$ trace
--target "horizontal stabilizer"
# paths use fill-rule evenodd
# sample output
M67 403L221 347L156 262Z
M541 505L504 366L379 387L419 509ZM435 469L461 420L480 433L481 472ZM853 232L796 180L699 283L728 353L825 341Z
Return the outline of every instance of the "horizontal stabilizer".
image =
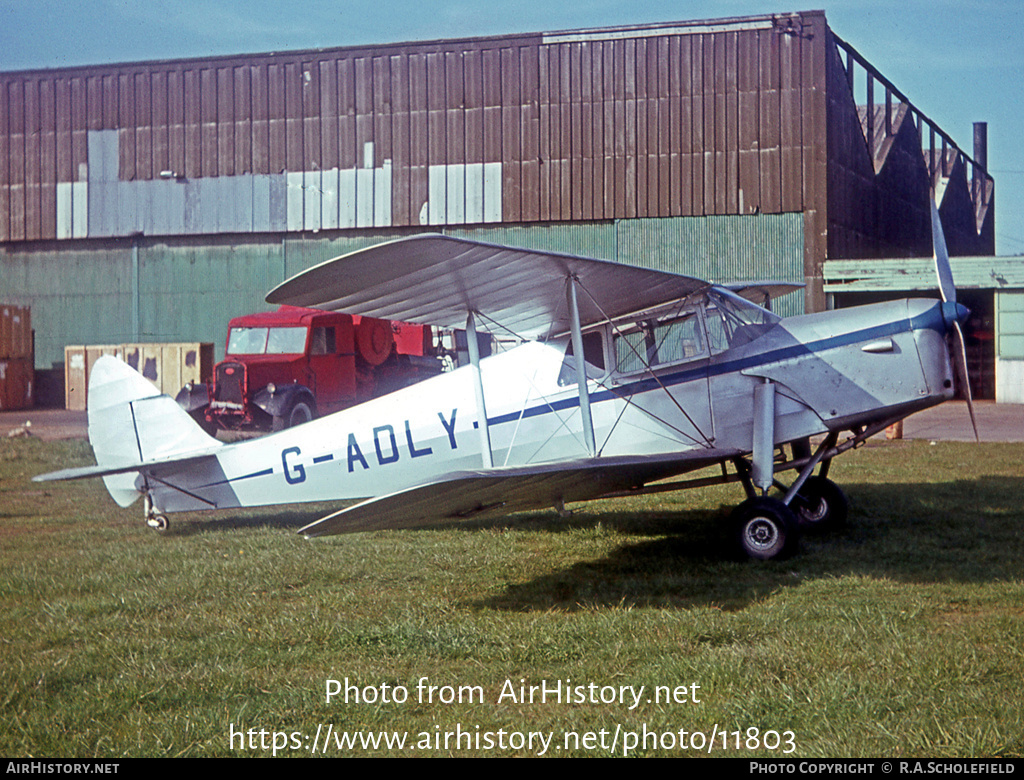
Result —
M185 466L192 462L197 462L211 456L213 452L205 452L186 456L176 456L163 459L151 460L136 464L128 464L117 467L91 466L65 469L38 475L32 478L34 482L62 481L111 476L155 472L168 465Z
M330 515L302 528L299 532L309 537L375 530L408 528L446 522L506 515L514 512L551 507L566 503L591 499L640 486L646 483L699 468L736 453L721 451L699 450L694 452L649 456L602 458L529 467L507 468L456 473L444 480L425 484L385 496L368 500Z

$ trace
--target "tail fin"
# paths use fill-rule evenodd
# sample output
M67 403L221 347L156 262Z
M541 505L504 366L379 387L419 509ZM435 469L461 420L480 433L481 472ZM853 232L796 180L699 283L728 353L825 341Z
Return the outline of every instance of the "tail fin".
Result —
M88 435L99 467L117 468L213 448L220 444L204 432L184 409L121 360L105 355L97 360L90 373L88 396ZM104 482L112 498L120 505L127 507L143 494L136 488L136 472L104 476Z

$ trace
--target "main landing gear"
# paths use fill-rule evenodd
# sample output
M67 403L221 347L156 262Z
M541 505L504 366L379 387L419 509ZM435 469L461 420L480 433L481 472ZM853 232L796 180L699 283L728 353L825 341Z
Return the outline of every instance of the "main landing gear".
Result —
M827 477L830 460L822 457L827 450L835 446L835 437L830 435L811 456L809 442L798 442L793 445L793 462L804 461L799 476L790 487L772 478L772 485L784 494L784 498L767 497L767 489L760 495L751 478L751 467L745 460L736 461L736 466L748 497L731 514L732 538L740 557L762 560L782 559L796 552L801 534L825 534L844 526L848 511L848 502L842 490ZM812 476L813 469L820 464L819 475Z

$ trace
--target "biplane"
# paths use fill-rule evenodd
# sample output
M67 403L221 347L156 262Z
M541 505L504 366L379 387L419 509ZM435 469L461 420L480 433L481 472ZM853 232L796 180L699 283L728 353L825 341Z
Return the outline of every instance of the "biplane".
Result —
M148 524L166 529L167 513L312 501L360 501L300 529L308 537L372 529L401 528L550 507L562 512L575 501L739 482L747 495L732 514L732 537L742 554L759 560L792 553L802 532L819 532L843 522L847 505L842 490L827 477L831 461L906 416L954 396L953 365L964 365L961 323L969 312L957 302L937 211L932 207L933 238L941 299L908 299L784 318L757 304L800 286L770 283L724 287L687 276L551 252L514 248L437 235L416 235L353 252L298 274L267 294L267 302L329 309L466 331L470 364L383 397L259 439L225 444L206 435L178 405L118 359L104 356L94 365L89 384L88 432L98 465L41 475L38 480L102 477L114 501L126 507L142 497ZM484 328L518 345L481 360L478 338ZM952 333L956 360L951 360L946 335ZM714 466L713 476L692 474Z

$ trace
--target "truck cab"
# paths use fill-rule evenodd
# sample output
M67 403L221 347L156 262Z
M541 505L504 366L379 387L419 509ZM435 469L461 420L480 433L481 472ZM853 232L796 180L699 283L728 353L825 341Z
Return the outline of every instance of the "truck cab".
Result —
M230 320L224 360L215 366L212 384L187 384L176 399L210 434L220 429L284 429L363 402L440 373L441 367L431 327L284 305L278 311L250 314Z

